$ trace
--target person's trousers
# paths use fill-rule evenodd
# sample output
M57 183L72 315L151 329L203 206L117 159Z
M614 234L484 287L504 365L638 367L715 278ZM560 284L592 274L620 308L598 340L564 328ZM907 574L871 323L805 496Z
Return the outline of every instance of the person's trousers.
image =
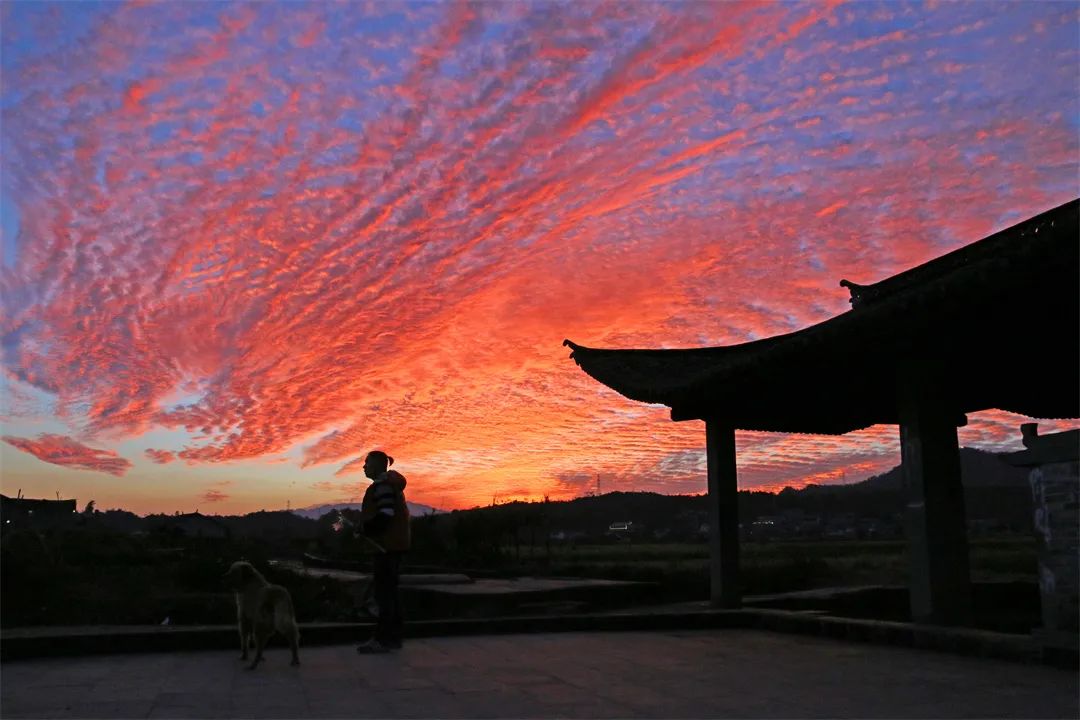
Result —
M396 645L401 643L403 638L403 620L399 592L399 582L402 553L389 551L375 555L374 568L374 595L379 611L374 638L382 644Z

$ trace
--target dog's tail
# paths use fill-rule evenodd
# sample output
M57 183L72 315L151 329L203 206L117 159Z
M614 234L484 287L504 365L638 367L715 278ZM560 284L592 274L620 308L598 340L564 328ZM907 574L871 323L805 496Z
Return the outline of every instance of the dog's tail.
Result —
M284 587L274 587L277 596L274 605L273 615L274 629L288 641L292 655L292 660L291 664L295 666L300 664L298 652L300 640L299 626L296 620L294 608L290 594Z
M299 625L296 620L290 593L285 592L283 600L275 610L275 622L289 643L292 655L292 665L300 665L298 652L300 641Z
M299 629L295 617L295 612L290 593L284 587L273 587L271 591L267 593L267 602L272 604L274 629L287 638L295 636L299 640Z

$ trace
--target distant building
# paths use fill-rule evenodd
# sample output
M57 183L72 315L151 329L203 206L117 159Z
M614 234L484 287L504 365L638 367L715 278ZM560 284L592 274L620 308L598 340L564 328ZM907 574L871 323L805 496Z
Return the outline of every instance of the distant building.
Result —
M229 537L229 532L226 526L217 519L196 512L187 514L166 517L159 527L182 535L188 538L204 538L219 539Z
M636 527L634 523L630 521L616 521L610 523L605 535L623 541L628 541L637 534L640 528Z
M764 515L756 517L748 526L743 525L743 534L747 539L760 540L776 539L787 536L790 532L789 524L783 515Z
M75 499L60 500L13 498L0 494L0 518L5 531L24 527L43 528L64 526L72 523L77 516Z

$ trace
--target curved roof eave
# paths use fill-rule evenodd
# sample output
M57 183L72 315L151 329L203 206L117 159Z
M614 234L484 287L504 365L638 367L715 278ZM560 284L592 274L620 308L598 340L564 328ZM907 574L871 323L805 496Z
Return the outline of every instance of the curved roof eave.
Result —
M1052 398L1076 385L1075 370L1063 371L1077 355L1076 332L1078 270L1077 243L1080 200L1074 200L955 251L868 286L843 281L852 293L852 309L815 325L786 334L736 345L683 349L596 349L565 340L576 363L590 376L632 400L668 405L678 420L701 416L701 409L709 405L746 423L745 429L773 430L783 426L794 432L845 432L879 422L895 422L896 381L903 364L922 358L940 344L948 367L956 371L975 351L984 352L1000 373L1014 373L1029 354L1015 339L1001 336L1010 328L1021 328L1025 335L1051 337L1055 350L1045 347L1041 353L1053 367L1054 380L1001 380L1010 387L990 394L967 386L956 389L959 412L976 412L976 405L1072 417L1079 413L1074 403ZM1055 311L1032 314L1026 309L1034 297ZM822 409L845 402L858 408ZM808 403L820 404L812 412L803 407ZM919 344L924 356L911 352ZM978 383L989 380L984 371Z

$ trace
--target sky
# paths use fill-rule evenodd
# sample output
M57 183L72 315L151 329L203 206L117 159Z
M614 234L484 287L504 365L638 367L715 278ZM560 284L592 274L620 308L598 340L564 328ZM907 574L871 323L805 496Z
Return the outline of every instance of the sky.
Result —
M704 423L671 423L667 408L629 401L583 374L560 344L565 337L590 347L687 347L735 344L805 328L849 309L840 278L869 284L1078 197L1079 10L1073 2L645 3L90 3L6 2L0 5L0 273L2 350L0 488L7 495L72 498L139 512L237 513L355 500L366 484L359 467L367 449L384 448L409 480L409 500L447 509L618 490L705 492ZM840 437L739 432L739 487L766 490L859 480L899 464L898 428L879 425ZM1022 417L987 409L958 431L963 446L1018 450Z

